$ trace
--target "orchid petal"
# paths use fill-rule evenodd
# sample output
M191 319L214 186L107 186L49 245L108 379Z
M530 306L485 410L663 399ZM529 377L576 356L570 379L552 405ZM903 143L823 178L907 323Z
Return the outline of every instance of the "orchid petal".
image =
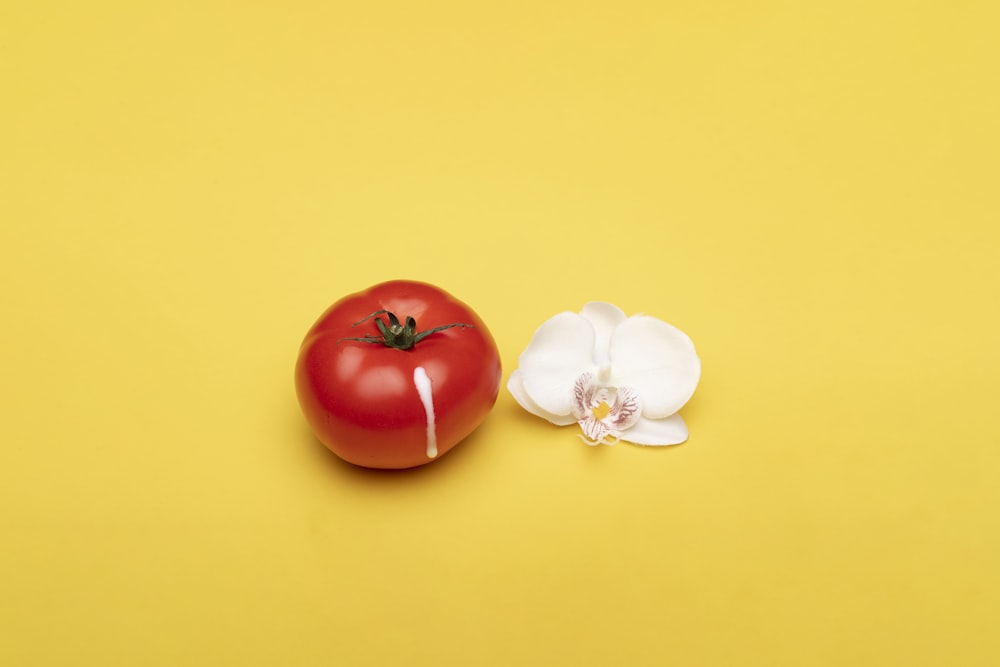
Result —
M684 421L678 413L662 419L655 419L641 418L630 428L621 434L621 439L634 444L649 446L663 446L679 444L685 442L688 438L688 430Z
M675 327L650 316L634 316L619 325L611 339L610 353L613 370L613 381L620 385L628 385L643 398L643 416L654 420L667 417L678 411L692 396L700 377L700 361L690 338Z
M615 328L625 321L627 317L623 310L612 304L601 302L590 302L585 304L580 313L593 327L595 331L595 344L593 354L593 363L600 368L607 368L610 364L610 341Z
M523 384L522 372L519 370L515 370L508 379L507 387L509 391L521 407L533 415L543 418L552 423L561 426L571 425L577 421L572 415L565 416L552 414L539 407L531 398L524 389Z
M592 370L595 339L595 330L588 320L576 313L565 312L556 315L542 324L535 333L531 341L519 358L519 368L522 372L520 385L540 410L559 416L570 415L574 382L581 373Z

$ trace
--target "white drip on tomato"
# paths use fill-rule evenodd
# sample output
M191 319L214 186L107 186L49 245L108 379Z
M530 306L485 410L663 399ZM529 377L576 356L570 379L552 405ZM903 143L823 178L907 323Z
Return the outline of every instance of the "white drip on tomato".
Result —
M427 444L426 453L428 458L434 458L438 455L435 424L435 416L432 393L432 384L425 370L422 366L418 366L414 370L413 380L419 397L426 413L427 427Z

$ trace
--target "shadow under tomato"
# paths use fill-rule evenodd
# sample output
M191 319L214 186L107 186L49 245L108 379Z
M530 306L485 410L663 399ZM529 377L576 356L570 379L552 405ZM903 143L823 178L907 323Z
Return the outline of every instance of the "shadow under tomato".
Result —
M311 431L305 423L301 424L302 441L309 450L316 464L323 467L334 477L348 482L353 485L378 488L390 485L394 487L424 482L447 474L452 474L464 465L463 461L474 455L474 449L480 441L484 439L484 431L488 429L488 420L454 447L439 458L420 466L404 469L377 469L361 467L343 460L326 447Z

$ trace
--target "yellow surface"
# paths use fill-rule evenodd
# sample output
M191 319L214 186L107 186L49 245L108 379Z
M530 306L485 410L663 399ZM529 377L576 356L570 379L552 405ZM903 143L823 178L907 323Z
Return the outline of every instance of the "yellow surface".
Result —
M0 264L3 313L0 448L0 665L996 665L1000 528L998 381L1000 70L996 3L321 2L59 3L26 1L0 4ZM469 302L489 324L502 350L506 378L538 323L596 298L666 319L692 335L704 363L702 385L684 412L693 437L675 449L587 448L575 435L523 413L505 391L482 430L442 461L410 474L373 474L342 465L312 439L294 401L292 370L301 337L322 310L341 295L396 276L428 280Z

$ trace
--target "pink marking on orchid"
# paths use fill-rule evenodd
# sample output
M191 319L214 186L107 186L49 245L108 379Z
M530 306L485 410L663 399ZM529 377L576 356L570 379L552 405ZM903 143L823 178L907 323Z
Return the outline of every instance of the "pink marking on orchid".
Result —
M583 432L580 438L589 445L594 446L602 443L610 445L616 444L624 432L634 425L641 417L641 399L635 391L628 387L610 387L603 385L593 373L588 372L579 376L574 384L572 410Z

